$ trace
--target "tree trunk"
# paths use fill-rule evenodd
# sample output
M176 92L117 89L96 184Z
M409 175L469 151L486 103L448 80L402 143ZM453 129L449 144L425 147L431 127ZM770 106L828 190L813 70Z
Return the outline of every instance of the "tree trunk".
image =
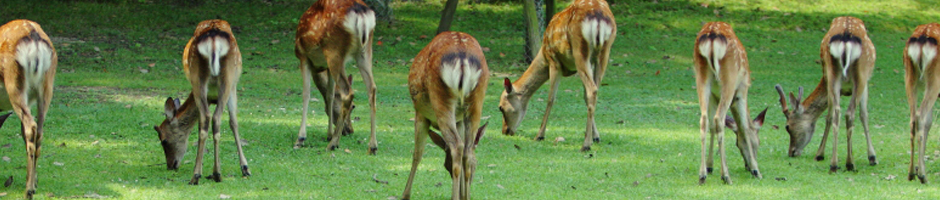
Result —
M545 9L544 10L544 16L542 22L542 27L547 27L550 21L554 15L555 13L555 0L544 0Z
M438 34L449 30L452 21L455 13L458 2L458 0L447 0L444 10L442 12L442 17L439 23L439 26L436 34Z
M531 62L537 53L540 48L542 36L540 29L539 23L538 16L536 11L535 0L523 0L524 4L523 10L523 14L525 29L525 37L524 56L527 63Z

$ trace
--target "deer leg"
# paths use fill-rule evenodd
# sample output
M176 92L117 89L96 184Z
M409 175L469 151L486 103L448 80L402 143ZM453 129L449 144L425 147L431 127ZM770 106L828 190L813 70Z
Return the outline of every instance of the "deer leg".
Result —
M233 90L230 99L228 103L229 119L229 124L234 136L238 155L243 177L247 177L251 175L248 165L247 160L243 152L243 146L241 138L238 129L237 110L237 90Z
M858 103L860 107L860 118L867 143L867 149L869 164L873 166L878 164L877 159L875 149L874 149L869 130L868 115L868 93L867 82L861 84L859 90L857 90L859 96Z
M830 91L828 95L829 107L829 116L827 117L830 122L831 126L832 138L833 143L832 152L832 156L830 159L830 173L836 172L839 168L838 163L838 154L837 149L838 141L839 121L838 117L839 117L841 109L839 102L840 95L838 91L841 91L841 81L838 72L831 72L827 74L830 86L829 84ZM831 69L826 71L832 71Z
M296 149L303 147L307 136L306 129L309 110L310 90L310 84L312 77L311 65L306 58L301 58L300 65L301 72L303 81L303 89L302 96L303 100L302 119L297 139L293 147Z
M377 150L376 129L376 86L372 71L372 51L371 42L368 45L364 46L364 50L357 58L357 64L364 82L367 87L369 106L370 104L370 134L368 155L375 155ZM371 41L371 35L369 39Z
M26 147L27 161L27 175L25 195L27 199L32 199L33 196L37 187L37 178L36 165L40 154L41 136L29 106L28 91L22 90L12 86L18 85L20 83L10 83L17 79L7 79L5 83L9 98L14 111L19 117L21 121L21 132Z
M555 100L556 94L559 84L558 70L555 69L556 65L551 62L553 64L550 64L549 77L550 88L548 97L545 111L539 131L535 139L536 141L540 141L544 139L544 135L547 125L551 110Z
M202 176L203 162L204 155L206 151L206 141L208 137L208 104L206 91L208 91L207 82L199 80L193 80L194 85L193 93L199 113L199 137L195 164L194 169L194 174L189 183L191 185L199 185L199 180Z
M710 104L708 100L711 100L711 87L712 82L710 78L697 79L697 92L699 99L701 113L700 120L700 127L701 159L699 173L699 184L703 184L707 178L707 174L711 172L712 160L711 158L712 146L714 142L714 135L712 135L712 139L707 148L706 147L706 137L712 130L709 126L709 118L708 120Z
M824 133L821 139L820 145L817 151L815 158L816 161L820 161L824 160L825 156L824 157L825 148L829 134L832 123L832 119L828 118L828 113L827 116L825 120L825 124Z
M927 183L926 176L926 168L925 161L927 137L932 125L933 117L932 111L937 99L937 94L940 94L940 83L928 80L927 85L927 90L926 90L922 101L920 105L919 118L919 122L918 127L920 130L917 135L918 137L918 153L912 152L912 154L919 154L918 163L915 169L919 180L925 184Z
M747 99L746 95L740 95L739 101L733 102L735 107L732 109L737 125L738 129L736 133L738 142L738 147L743 157L746 164L746 169L748 169L752 175L761 180L762 176L759 170L757 159L757 139L758 135L751 130L751 124L747 109ZM748 90L742 87L739 92L746 94Z
M846 141L847 145L846 166L846 171L856 171L853 158L853 151L852 136L854 132L854 125L856 105L857 100L858 96L857 95L853 95L850 100L848 107L844 114L846 122L846 136L847 140ZM858 85L852 90L857 92Z
M737 79L732 77L725 77L720 81L722 86L720 89L720 99L716 110L716 114L713 120L715 124L715 128L718 135L718 152L721 164L721 176L726 184L732 184L729 173L727 162L725 148L724 131L725 125L726 127L725 119L737 89L736 87Z
M402 197L403 200L407 200L410 199L411 193L412 184L414 180L415 174L420 163L423 155L426 142L429 132L429 127L430 125L426 118L421 115L420 112L416 112L415 123L415 149L414 147L412 166L409 175Z
M584 87L585 97L584 97L587 109L587 119L584 143L581 149L582 152L590 151L590 147L592 146L595 133L594 114L595 116L596 106L598 85L595 84L594 77L594 67L592 64L587 58L591 57L591 52L589 52L585 55L578 51L573 51L572 56L574 59L578 73ZM571 49L581 49L580 45L572 45Z

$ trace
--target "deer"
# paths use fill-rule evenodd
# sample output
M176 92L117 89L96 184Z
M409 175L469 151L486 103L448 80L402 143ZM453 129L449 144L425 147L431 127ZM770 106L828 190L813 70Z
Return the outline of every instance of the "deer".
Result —
M310 81L316 84L324 99L327 114L330 120L327 130L329 143L326 149L331 150L338 148L340 136L344 133L352 133L352 127L348 124L353 105L352 76L346 78L345 63L351 60L355 60L367 89L370 108L370 133L368 154L375 155L377 149L375 116L376 110L375 100L376 86L373 80L372 65L372 41L375 24L375 13L361 0L326 0L315 2L302 16L296 32L295 41L295 55L300 61L299 65L303 78L303 111L300 129L294 147L299 148L305 146L308 109L310 98Z
M511 82L508 77L504 79L504 91L500 97L499 109L503 115L503 122L502 133L506 135L514 135L526 114L528 102L538 89L548 80L550 87L546 107L540 128L535 140L540 141L544 139L544 135L559 83L559 78L563 76L571 76L576 74L581 79L584 89L584 98L587 110L585 138L581 150L583 152L590 151L592 144L600 141L600 135L597 129L594 118L599 87L607 67L610 50L616 36L616 24L615 19L606 1L602 0L575 0L565 9L554 16L546 29L541 48L527 69L517 81Z
M744 160L746 169L756 178L762 179L757 160L757 153L759 146L759 137L758 132L763 124L766 108L753 121L746 121L749 117L747 98L748 90L751 84L750 72L746 50L730 25L724 22L710 22L703 25L702 29L697 34L693 50L693 61L696 86L701 112L700 122L701 144L701 160L699 174L699 184L704 184L708 174L712 172L713 160L713 148L717 140L721 179L725 184L732 184L726 160L724 140L724 128L728 127L735 132L737 140L736 144ZM716 91L711 90L716 86L718 87ZM706 138L710 138L707 145ZM711 113L714 117L709 119ZM729 109L732 115L728 115Z
M903 55L903 61L905 68L905 85L908 102L910 107L911 155L908 180L913 181L916 176L923 184L927 184L925 160L927 136L933 121L933 108L940 93L940 70L940 62L937 62L938 42L940 38L940 24L934 23L917 26L906 44ZM919 94L922 89L923 98L918 106L916 101Z
M479 126L484 98L489 76L489 70L483 53L477 40L469 34L460 32L444 32L439 34L415 56L409 75L409 89L415 109L415 146L411 170L401 199L410 199L412 183L424 152L426 141L429 136L435 144L444 150L446 157L444 165L453 180L452 185L452 200L469 200L470 186L477 164L475 150L485 130L486 124ZM440 130L440 135L429 128Z
M20 19L8 22L0 27L0 79L6 92L0 92L9 103L0 104L0 110L4 111L11 110L18 116L21 122L21 133L24 140L27 156L27 170L25 198L32 199L37 190L37 163L40 155L46 115L53 96L54 81L57 64L57 54L52 42L49 37L43 30L38 23L28 20ZM4 122L11 113L0 116L0 126ZM35 113L31 109L30 104L37 104Z
M205 178L221 183L221 164L219 143L221 139L220 128L222 113L227 107L229 118L229 126L233 133L243 178L251 175L246 158L243 152L242 141L238 130L237 115L237 84L242 71L242 60L235 37L228 22L223 20L214 19L202 21L198 24L193 36L185 46L182 62L186 76L192 86L192 90L185 102L181 106L178 99L168 98L165 103L165 113L166 119L158 126L153 127L157 132L163 148L169 170L175 170L179 168L181 161L187 150L188 138L195 121L198 121L198 142L193 177L188 184L197 186L202 177L203 161L211 118L212 135L214 151L214 162L212 174ZM210 104L216 104L215 110L210 114L209 110ZM217 94L210 94L212 90L217 90Z
M803 88L799 88L798 96L794 96L792 91L789 95L789 103L793 105L792 111L788 105L783 89L778 83L775 87L778 93L782 111L787 120L785 128L791 138L788 153L790 157L800 156L805 146L811 141L815 128L816 120L821 116L823 111L828 111L826 118L826 125L815 160L820 161L824 160L824 151L828 136L832 131L832 156L830 162L830 173L837 172L840 168L838 164L837 152L839 121L838 117L841 113L840 96L850 96L851 98L845 114L847 146L846 170L855 171L851 142L857 105L860 109L859 115L867 142L867 149L869 164L873 166L877 164L876 153L869 133L868 118L868 82L872 75L876 57L875 47L867 35L867 31L862 20L852 17L838 17L833 19L829 30L821 42L820 53L824 75L814 90L802 103L803 95ZM852 85L844 89L842 83Z

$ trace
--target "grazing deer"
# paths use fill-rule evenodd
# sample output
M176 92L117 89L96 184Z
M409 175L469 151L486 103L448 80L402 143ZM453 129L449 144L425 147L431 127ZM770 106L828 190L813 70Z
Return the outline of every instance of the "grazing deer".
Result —
M851 137L853 132L856 104L861 106L860 116L868 146L868 158L871 165L876 165L877 161L868 128L868 83L874 68L876 53L862 20L852 17L838 17L833 20L830 29L821 42L820 55L822 60L824 76L814 91L800 104L803 94L803 88L799 88L798 97L790 93L789 100L794 109L789 109L783 89L780 85L775 85L784 115L787 119L786 129L790 136L788 155L792 157L799 156L804 148L810 141L815 130L815 122L828 107L829 114L826 118L826 127L818 150L815 159L819 161L823 160L826 141L831 130L833 137L833 143L830 172L839 170L837 152L839 122L838 117L841 111L840 103L840 96L852 96L845 115L847 134L847 150L846 170L855 171L852 153L852 146ZM843 83L849 84L853 87L842 88Z
M907 98L910 106L911 144L911 157L908 180L913 180L915 176L923 183L927 183L926 176L925 153L927 136L933 121L933 108L940 93L940 70L940 62L937 62L938 42L940 38L940 24L931 23L918 26L908 41L904 50L905 82ZM918 95L918 90L923 90L923 98L918 108L916 100ZM919 155L916 159L916 168L915 165L915 155Z
M587 106L587 123L582 151L589 151L592 143L600 140L594 118L599 86L606 70L611 46L616 36L616 22L605 0L575 0L569 7L554 16L547 27L541 48L529 67L517 81L512 82L506 77L504 84L505 89L500 98L499 108L503 115L503 125L502 132L506 135L514 135L526 113L528 102L532 96L546 81L550 81L550 87L547 105L538 134L534 140L543 141L548 119L559 83L560 77L565 76L577 75L581 78L585 91L585 102Z
M0 111L13 110L20 119L22 127L22 135L26 147L27 159L26 198L31 200L37 187L37 161L40 156L41 144L43 136L43 128L47 113L53 94L54 77L56 72L57 60L57 54L50 39L37 23L27 20L14 20L0 26L0 78L6 91L0 99L9 100L9 104L0 105ZM29 109L31 104L37 104L37 116L33 116L34 112ZM0 116L0 125L4 121L9 114Z
M326 149L332 150L338 147L341 133L352 133L349 117L353 107L352 77L346 78L345 63L349 60L355 60L368 90L370 109L370 120L371 129L368 154L375 155L377 148L377 144L375 136L375 114L376 110L375 99L376 86L373 81L372 66L372 40L375 23L375 13L361 0L322 0L314 3L303 15L297 28L295 43L295 55L300 61L301 72L303 76L303 116L295 148L303 147L306 139L306 131L311 79L317 86L325 100L327 114L331 121L328 126L328 138L330 142Z
M721 166L721 179L728 184L732 184L727 166L724 141L724 127L729 127L736 133L737 145L745 161L745 168L758 179L762 178L756 158L759 145L759 137L758 132L763 123L766 109L759 114L753 121L746 121L749 117L747 102L748 89L750 85L750 71L745 49L729 24L722 22L711 22L704 25L701 31L697 35L694 47L693 59L696 85L701 111L700 123L701 141L701 163L699 173L699 179L700 185L704 183L708 173L712 171L712 156L714 143L717 135L717 143ZM710 131L711 138L706 146L706 137ZM734 120L728 117L729 108ZM711 91L714 86L718 87L718 91ZM709 114L714 114L713 118L709 120Z
M443 32L435 37L415 58L409 76L409 88L415 110L415 146L411 171L402 198L410 200L411 188L415 174L422 158L427 137L430 136L433 142L444 150L446 155L445 167L453 179L452 199L469 199L469 189L476 166L475 148L484 132L486 125L478 127L479 125L489 72L484 55L476 39L468 34L459 32ZM430 130L430 126L440 131L440 135Z
M241 139L238 131L237 114L237 92L236 87L242 71L241 55L229 23L223 20L207 20L199 23L193 36L186 45L183 55L183 65L186 75L192 86L192 91L184 104L180 105L179 100L167 99L165 106L165 112L166 118L161 125L153 127L158 133L166 157L168 169L173 170L178 169L188 146L186 141L197 118L199 123L199 138L193 177L189 183L197 186L202 175L203 157L205 151L209 125L209 118L211 117L212 135L214 150L214 162L213 173L208 178L217 182L221 181L219 153L220 129L222 112L228 105L229 125L234 135L243 177L251 176L242 148ZM215 110L210 116L209 109L210 104L216 104ZM217 89L218 94L209 94L213 89Z

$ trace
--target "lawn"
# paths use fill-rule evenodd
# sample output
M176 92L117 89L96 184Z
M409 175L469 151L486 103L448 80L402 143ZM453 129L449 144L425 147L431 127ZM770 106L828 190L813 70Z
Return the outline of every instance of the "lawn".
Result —
M580 152L586 113L579 79L563 78L544 142L533 141L543 114L547 90L538 91L517 136L500 135L501 117L497 107L503 76L515 80L528 66L522 59L522 4L505 1L483 4L460 3L452 30L468 32L481 42L493 73L482 116L491 123L477 150L479 164L471 194L476 199L882 199L912 198L937 199L940 194L935 182L940 179L938 136L929 137L928 185L905 181L909 159L908 111L903 90L902 50L914 27L940 18L940 9L935 2L911 0L864 1L684 0L618 0L611 6L619 28L605 80L600 90L596 120L602 139L588 152ZM37 198L208 199L389 199L400 196L410 170L413 141L413 109L406 85L410 59L433 38L443 1L394 2L395 24L379 22L374 35L374 70L378 88L378 156L367 155L368 124L367 99L358 73L354 73L358 109L353 111L355 134L342 138L339 151L325 151L326 119L319 94L308 129L308 148L293 149L301 116L301 80L292 42L298 19L313 0L210 0L198 6L182 6L156 1L52 1L4 0L0 5L0 23L21 18L37 21L53 39L59 58L55 95L49 114L40 165ZM801 86L810 92L820 79L819 44L832 18L847 15L864 19L879 55L870 86L871 131L880 164L870 167L865 156L865 140L858 125L853 140L857 172L840 171L830 175L828 163L812 160L823 131L819 130L801 158L785 157L789 138L783 128L785 122L773 85L780 83L789 92ZM154 127L163 120L163 102L168 96L183 98L190 91L180 63L183 47L199 21L214 18L229 20L243 54L244 70L239 87L240 128L253 177L241 178L231 132L223 124L222 151L223 183L203 180L199 186L186 185L193 173L194 146L178 171L168 171ZM705 21L729 21L748 51L753 81L748 101L752 113L770 107L762 132L758 160L765 179L757 180L745 171L739 151L732 145L727 149L733 185L724 185L714 173L703 186L698 184L699 151L698 110L691 60L694 35ZM26 159L15 116L0 131L0 177L13 176L13 184L0 190L7 197L22 198L24 188ZM445 199L450 197L450 179L443 167L443 152L431 145L418 171L413 192L414 199ZM845 165L845 130L840 131L840 165ZM559 10L571 1L559 1Z

